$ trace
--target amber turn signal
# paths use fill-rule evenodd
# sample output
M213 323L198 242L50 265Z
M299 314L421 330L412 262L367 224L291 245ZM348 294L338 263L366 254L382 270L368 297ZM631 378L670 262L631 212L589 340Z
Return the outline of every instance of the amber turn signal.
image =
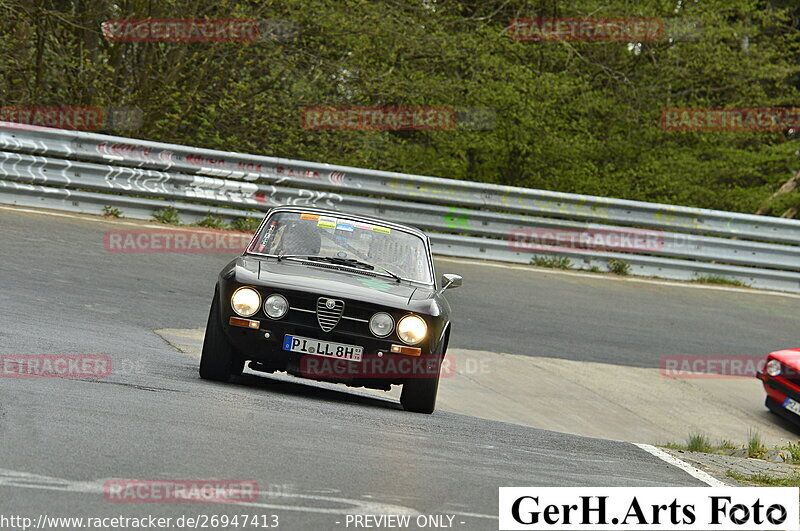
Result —
M258 329L260 326L260 321L246 319L242 318L234 317L230 317L229 323L230 325L237 326L254 329Z
M393 353L402 354L414 356L421 356L421 348L405 346L401 345L391 345L391 352Z

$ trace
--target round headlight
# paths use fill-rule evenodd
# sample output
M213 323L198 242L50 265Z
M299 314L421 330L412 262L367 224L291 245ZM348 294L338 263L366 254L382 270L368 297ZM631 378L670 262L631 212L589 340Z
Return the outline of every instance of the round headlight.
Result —
M386 337L394 330L394 320L390 314L383 312L379 312L372 316L369 322L370 331L377 337Z
M765 367L765 372L770 376L777 376L781 374L782 370L781 362L775 359L770 359L767 363Z
M427 326L425 322L421 317L414 315L407 315L400 320L397 327L398 335L402 341L410 345L417 344L424 340L427 332Z
M287 314L289 307L287 299L283 296L279 294L272 294L266 298L264 305L264 311L270 318L279 319Z
M261 302L261 298L259 294L255 289L248 287L241 287L234 292L231 298L231 304L234 311L239 315L243 317L249 317L255 314L259 309Z

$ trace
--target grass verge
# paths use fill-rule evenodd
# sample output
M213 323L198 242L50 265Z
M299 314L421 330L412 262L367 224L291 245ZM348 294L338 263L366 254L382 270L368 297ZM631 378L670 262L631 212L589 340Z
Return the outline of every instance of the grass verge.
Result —
M789 487L800 487L800 474L785 477L771 476L767 474L761 473L754 475L746 475L730 470L726 471L727 476L738 481L746 483L753 483L762 486Z
M563 269L571 269L571 262L569 258L565 257L547 257L537 256L532 258L530 263L535 266L552 268Z
M800 465L800 440L796 443L789 442L783 446L776 446L769 448L764 444L757 430L750 428L748 432L748 439L745 443L738 445L726 439L713 444L707 436L701 433L691 433L684 444L669 442L661 446L671 449L695 452L746 457L790 464Z
M749 285L739 280L719 275L702 275L704 276L699 276L691 280L691 282L722 285L726 285L742 287L749 287Z

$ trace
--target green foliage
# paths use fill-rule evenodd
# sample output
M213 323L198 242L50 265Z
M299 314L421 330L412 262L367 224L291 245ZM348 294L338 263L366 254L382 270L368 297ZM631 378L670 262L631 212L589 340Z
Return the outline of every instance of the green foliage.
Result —
M764 473L760 473L753 475L747 475L736 472L732 470L727 470L726 475L731 478L744 483L750 483L762 486L789 487L796 487L800 486L800 474L795 474L788 476L774 476Z
M260 219L246 218L235 218L231 223L230 229L242 232L254 232L258 227L260 223Z
M175 208L170 206L160 210L156 211L153 215L153 219L161 223L177 225L181 223L178 212Z
M781 132L669 132L659 127L660 110L666 107L746 107L795 106L800 99L800 9L795 2L740 0L669 1L589 0L556 3L551 0L439 0L408 2L349 0L295 0L256 2L245 0L5 0L0 3L0 98L5 106L94 106L139 108L144 116L140 128L109 133L221 149L551 190L751 212L763 207L771 215L793 215L800 207L800 193L794 192L768 199L798 171L797 140ZM290 21L297 29L297 38L249 43L139 43L107 42L100 31L102 21L112 18L228 18L234 17ZM484 130L462 127L446 130L392 131L309 130L300 125L301 109L308 106L449 106L457 109L488 108L494 116L493 126ZM676 38L630 45L625 42L521 42L510 39L505 29L514 17L661 17L686 29Z
M760 458L766 453L766 449L762 443L760 435L756 430L750 429L748 435L748 440L747 447L748 457L753 458Z
M571 265L570 259L566 257L551 256L537 256L532 258L530 263L537 266L542 267L562 269L570 269Z
M222 230L228 228L227 223L223 219L213 215L209 213L203 219L196 223L196 225L202 227Z
M680 444L672 442L668 442L664 447L679 450L684 450L708 453L719 451L732 450L739 448L729 440L726 439L719 442L716 446L712 445L709 439L703 433L694 433L689 436L686 444Z
M705 435L700 433L691 434L687 442L687 450L695 452L711 452L713 448L709 440Z
M800 440L796 443L788 442L785 448L789 453L790 455L790 462L796 464L800 464Z
M119 208L109 206L108 204L103 207L103 216L110 217L119 218L123 215Z
M705 283L710 284L729 285L734 286L749 287L747 284L739 280L719 275L702 275L692 279L692 283L693 282Z
M608 262L608 270L612 273L618 275L624 276L629 275L630 271L630 264L622 260L610 259Z

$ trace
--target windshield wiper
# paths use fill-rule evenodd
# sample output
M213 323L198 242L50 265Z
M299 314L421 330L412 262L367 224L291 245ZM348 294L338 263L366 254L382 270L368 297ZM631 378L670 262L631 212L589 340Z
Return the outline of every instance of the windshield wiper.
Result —
M375 269L375 266L366 262L351 258L346 258L323 256L307 257L311 261L319 261L338 265L342 265L371 271Z
M401 277L395 273L381 266L373 266L378 268L382 271L394 278L398 283L401 282L402 278L403 277Z
M376 268L390 276L399 283L403 278L391 271L381 266L377 266L357 259L323 256L286 255L279 255L277 258L279 261L284 258L299 258L309 261L313 261L329 263L337 265L342 265L365 270L374 271Z
M278 262L282 261L284 259L300 259L307 260L313 257L307 255L293 254L279 254L281 255L276 255L276 258Z
M374 271L376 268L394 278L399 283L402 279L400 276L387 269L382 266L370 264L366 262L355 259L349 258L325 257L327 262L363 268L369 270Z
M346 265L350 265L362 267L371 270L375 270L376 268L394 278L399 283L403 278L382 266L370 264L356 259L331 258L331 263L342 263Z

